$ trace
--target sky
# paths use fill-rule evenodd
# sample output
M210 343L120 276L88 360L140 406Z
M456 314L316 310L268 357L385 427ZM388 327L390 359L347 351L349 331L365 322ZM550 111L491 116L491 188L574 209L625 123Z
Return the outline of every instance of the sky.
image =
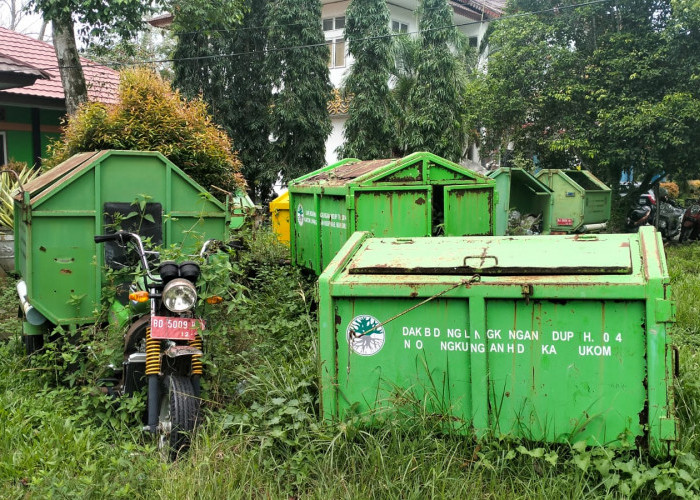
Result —
M41 16L24 12L19 13L19 22L15 30L19 32L37 38L41 28L42 22ZM0 0L0 26L9 29L11 21L11 5L14 3L20 5L26 3L26 0ZM46 29L46 37L50 37L51 29Z

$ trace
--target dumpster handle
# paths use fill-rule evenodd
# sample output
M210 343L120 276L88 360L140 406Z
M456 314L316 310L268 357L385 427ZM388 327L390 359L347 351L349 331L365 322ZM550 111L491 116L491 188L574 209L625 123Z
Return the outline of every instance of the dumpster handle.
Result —
M482 268L485 260L488 259L492 259L495 261L494 265L498 267L498 257L494 255L468 255L470 256L465 256L463 260L463 265L464 267L468 267L467 262L468 259L481 259L481 262L479 268Z

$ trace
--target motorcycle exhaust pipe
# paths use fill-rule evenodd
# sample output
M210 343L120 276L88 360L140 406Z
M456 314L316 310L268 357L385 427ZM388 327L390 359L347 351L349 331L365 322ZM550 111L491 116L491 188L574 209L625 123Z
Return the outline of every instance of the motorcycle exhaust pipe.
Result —
M27 321L32 325L39 326L45 323L48 320L28 302L27 295L27 286L25 280L21 280L17 282L16 288L19 298L20 305Z

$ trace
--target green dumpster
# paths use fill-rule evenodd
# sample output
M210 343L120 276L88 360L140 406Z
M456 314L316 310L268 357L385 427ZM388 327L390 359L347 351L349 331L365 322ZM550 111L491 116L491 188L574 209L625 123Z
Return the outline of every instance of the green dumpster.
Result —
M27 317L36 326L48 321L54 325L76 325L92 323L101 302L104 267L120 268L129 257L121 246L107 244L104 251L97 251L93 237L119 227L149 237L154 244L181 246L185 252L196 251L204 238L228 239L228 224L231 219L229 209L158 152L101 151L78 154L27 184L15 199L15 265L23 280L20 294L32 308ZM33 330L28 323L24 332L30 334L41 333L41 329Z
M508 231L509 213L515 209L524 216L531 215L539 219L540 233L548 234L550 230L550 225L552 194L552 190L538 180L525 170L520 168L500 168L488 174L496 181L496 189L499 194L499 198L495 213L495 235L505 235Z
M292 262L297 265L309 268L319 275L355 230L371 231L376 236L486 235L493 234L493 208L495 201L495 181L430 153L418 152L403 158L365 161L346 159L296 179L289 183Z
M596 232L605 228L610 217L611 203L611 189L594 176L590 171L578 170L545 169L538 172L536 178L553 190L550 231L560 233L583 232Z
M369 414L377 421L419 411L454 432L515 436L535 440L624 447L646 446L657 457L671 452L677 437L673 400L673 352L666 325L675 318L661 236L652 227L643 227L638 234L445 238L371 238L368 233L355 232L319 278L319 319L322 416L331 420L358 413Z

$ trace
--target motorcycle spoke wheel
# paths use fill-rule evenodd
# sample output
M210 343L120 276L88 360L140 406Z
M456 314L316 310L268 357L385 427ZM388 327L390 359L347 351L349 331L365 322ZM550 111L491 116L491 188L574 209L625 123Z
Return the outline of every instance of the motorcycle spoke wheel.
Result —
M191 435L197 424L200 401L195 395L192 383L189 377L178 375L167 375L163 379L161 387L161 398L157 433L159 451L162 457L167 460L175 460L181 452L185 452L189 448Z

